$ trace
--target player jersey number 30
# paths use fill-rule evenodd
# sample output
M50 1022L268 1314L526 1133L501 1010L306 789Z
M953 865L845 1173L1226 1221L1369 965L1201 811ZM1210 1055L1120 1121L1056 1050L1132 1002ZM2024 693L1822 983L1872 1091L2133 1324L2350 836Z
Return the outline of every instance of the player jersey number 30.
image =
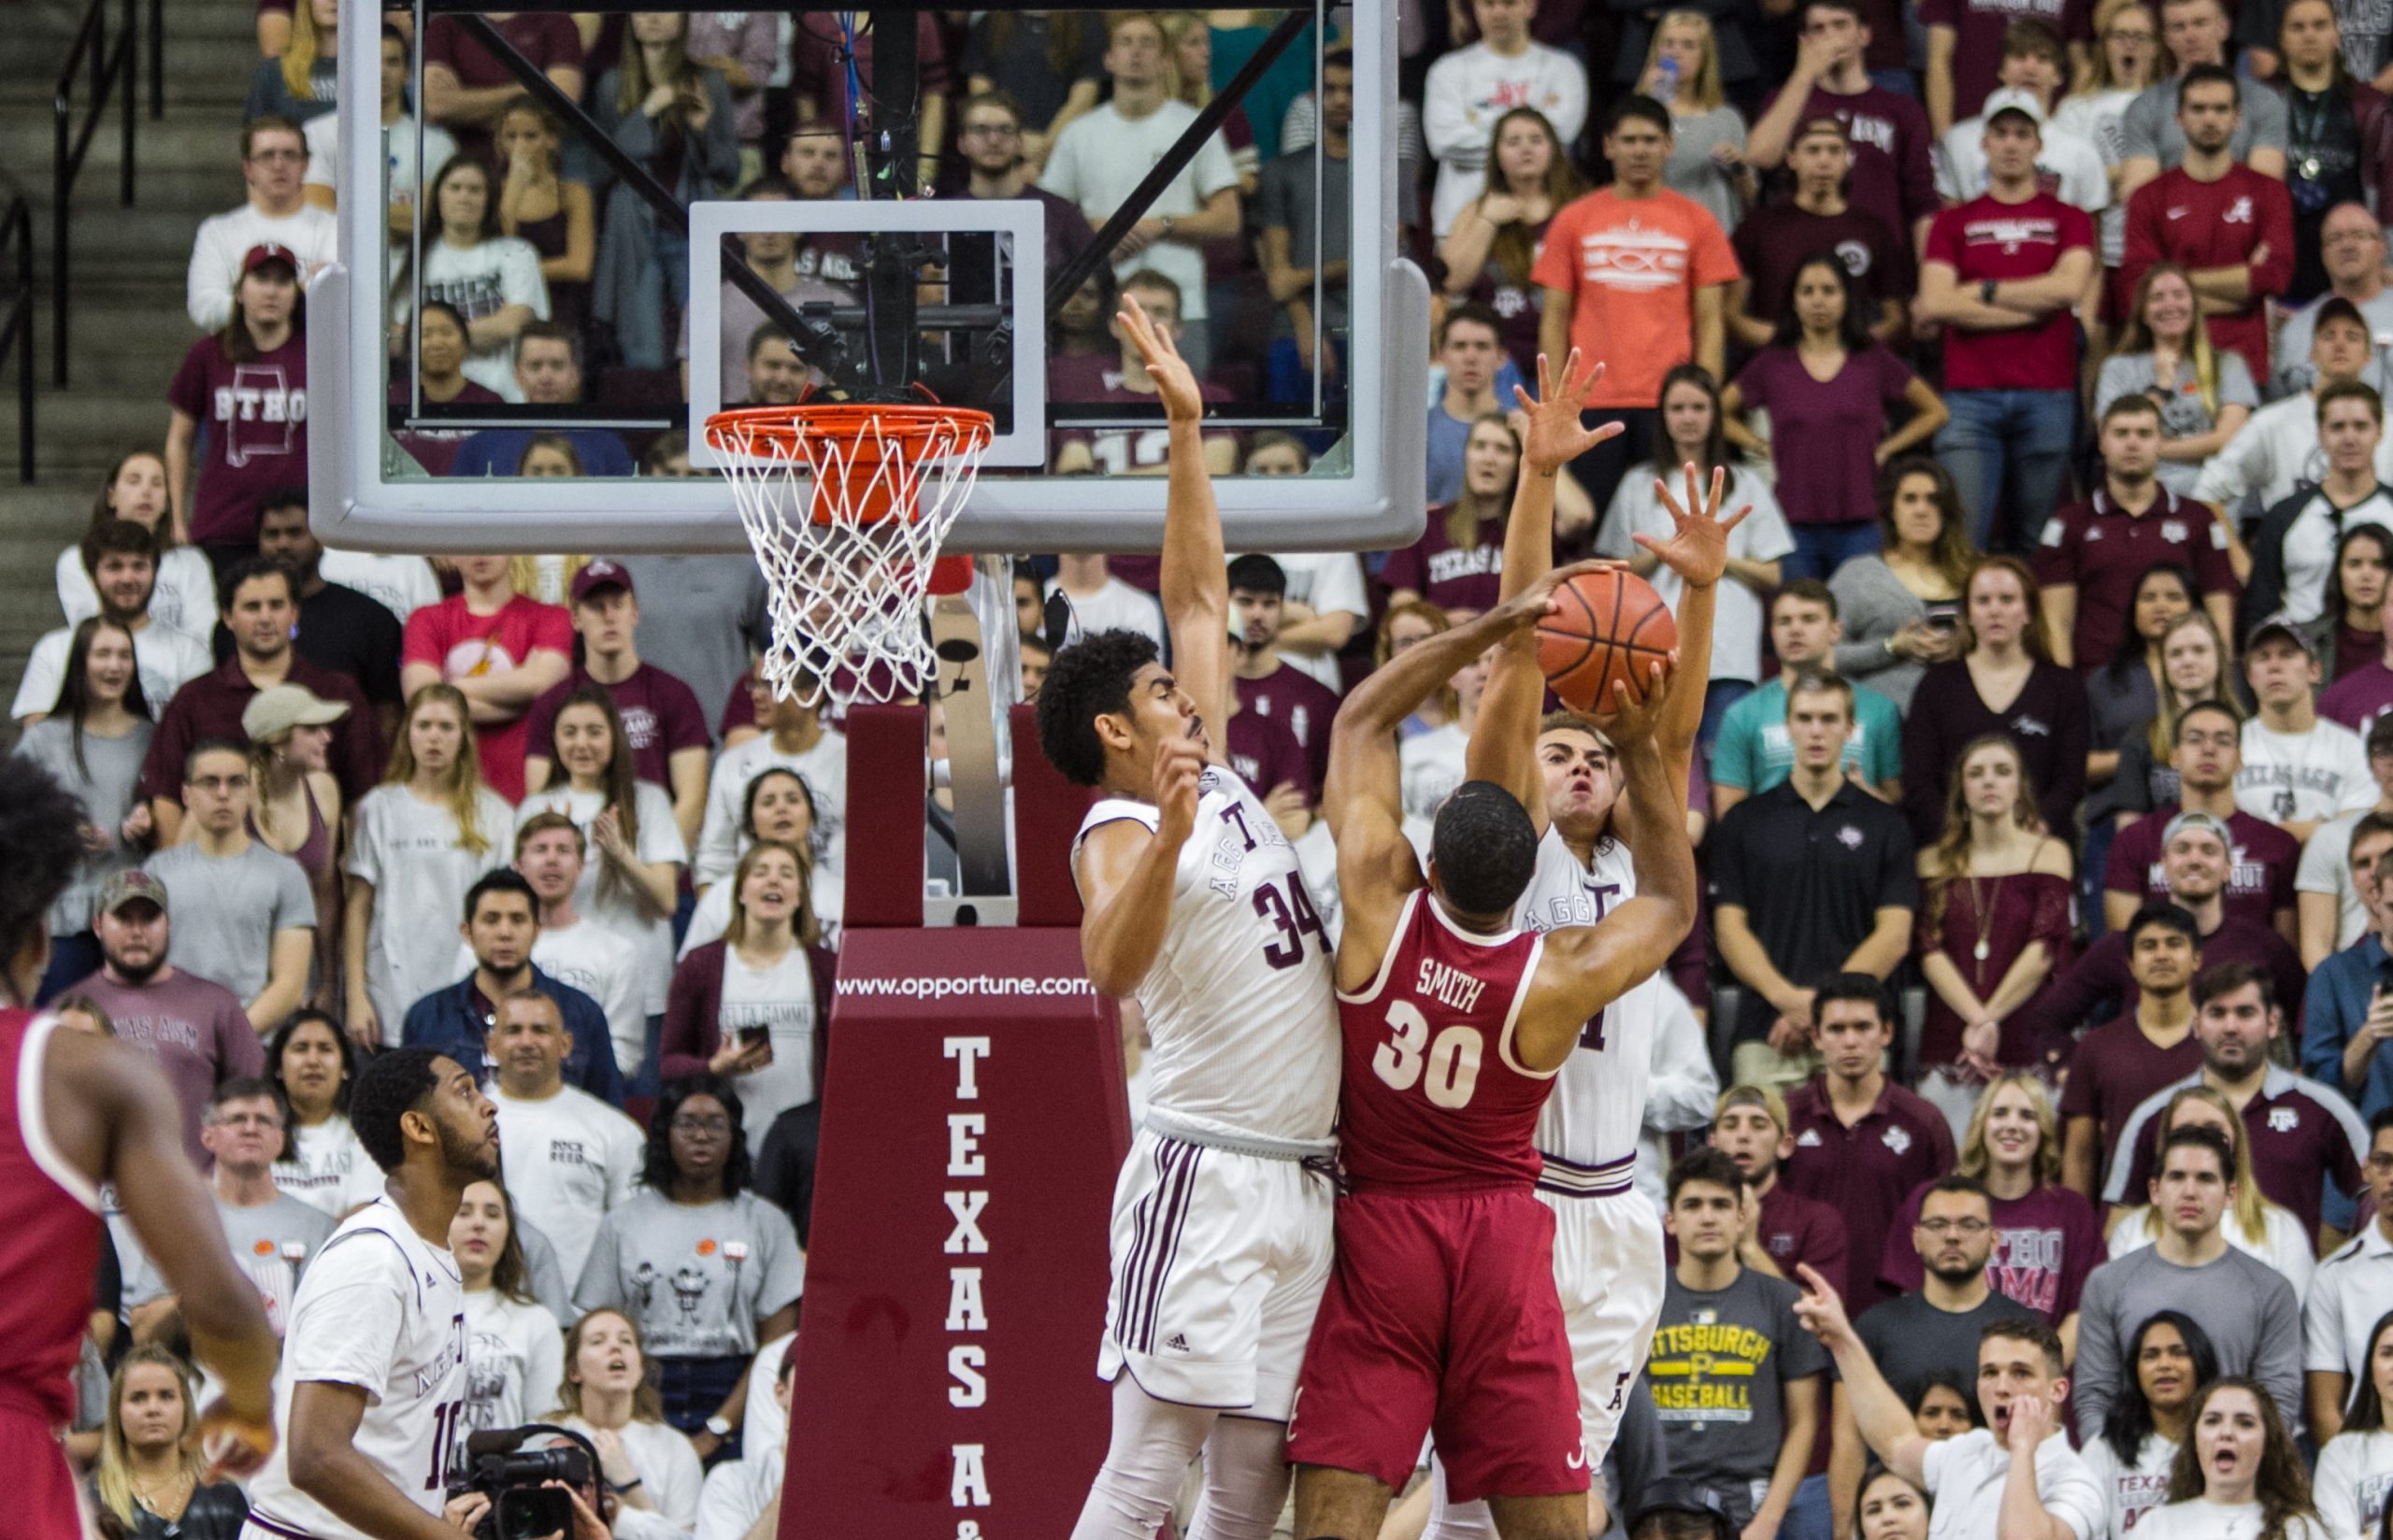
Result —
M1427 1076L1422 1091L1432 1105L1456 1110L1469 1105L1475 1091L1483 1056L1483 1035L1477 1027L1466 1024L1448 1025L1432 1036L1431 1023L1412 1002L1397 999L1387 1005L1386 1020L1396 1035L1376 1049L1371 1064L1379 1079L1397 1092L1408 1091Z

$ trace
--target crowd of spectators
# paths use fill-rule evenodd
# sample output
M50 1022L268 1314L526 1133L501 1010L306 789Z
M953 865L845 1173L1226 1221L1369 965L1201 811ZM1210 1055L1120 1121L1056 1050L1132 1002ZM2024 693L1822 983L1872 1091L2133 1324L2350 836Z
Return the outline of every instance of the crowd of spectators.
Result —
M2300 1497L2329 1540L2374 1540L2393 1481L2393 446L2384 435L2393 28L2337 0L1935 0L1663 9L1563 0L1456 0L1399 14L1401 234L1436 289L1423 537L1390 552L1240 554L1231 563L1238 701L1227 749L1296 846L1333 925L1335 858L1316 806L1340 696L1377 663L1493 604L1522 449L1513 390L1575 346L1606 364L1590 410L1626 428L1560 474L1555 554L1617 556L1679 597L1632 535L1667 532L1656 473L1720 469L1749 515L1731 538L1688 820L1708 875L1707 915L1675 962L1638 1179L1669 1218L1675 1270L1647 1381L1669 1466L1712 1486L1745 1540L1917 1540L1990 1528L2007 1447L1980 1425L2049 1393L2075 1436L2035 1459L2045 1510L2084 1540L2238 1490L2192 1449L2205 1405L2315 1459ZM262 0L238 206L201 227L161 442L124 452L56 572L61 616L14 692L19 747L82 793L90 865L55 910L46 997L73 1021L153 1050L176 1085L229 1234L275 1310L334 1219L376 1187L341 1109L360 1055L422 1044L484 1069L506 1132L506 1178L471 1191L452 1237L472 1305L475 1429L555 1411L600 1433L629 1533L770 1533L845 867L844 745L836 716L773 696L751 663L767 637L762 580L745 559L545 554L426 559L323 550L308 526L304 279L334 253L337 6ZM394 270L394 404L678 402L688 387L687 244L451 18L429 22L419 102L402 16L383 29L379 93ZM1138 402L1155 389L1110 315L1127 294L1177 336L1215 402L1343 400L1354 66L1333 31L1316 94L1310 36L1272 66L1065 308L1049 357L1059 399ZM1057 264L1087 242L1279 19L1242 10L923 13L922 181L939 197L1038 199ZM824 11L501 15L492 24L677 197L791 201L852 196L845 93L870 86L871 36L841 36ZM186 1448L194 1392L171 1298L118 1225L75 1448L123 1533L220 1533ZM402 466L442 477L693 475L683 440L559 426L453 432L422 419L393 436ZM1058 646L1110 626L1164 635L1152 556L1075 554L1016 563L1025 694ZM1474 663L1402 729L1404 806L1418 835L1461 777L1485 671ZM791 403L810 377L788 338L738 294L721 307L724 401ZM750 264L794 303L856 295L852 238L747 235ZM1215 475L1306 475L1325 436L1219 430L1204 441ZM1159 471L1161 432L1056 434L1053 475ZM2186 1537L2261 1534L2180 1514Z

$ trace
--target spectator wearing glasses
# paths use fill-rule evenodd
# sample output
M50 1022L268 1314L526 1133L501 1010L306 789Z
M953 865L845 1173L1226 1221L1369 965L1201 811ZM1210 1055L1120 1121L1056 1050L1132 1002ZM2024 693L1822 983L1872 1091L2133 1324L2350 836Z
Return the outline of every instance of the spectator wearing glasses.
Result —
M2229 1245L2221 1222L2237 1187L2233 1155L2226 1137L2211 1128L2174 1128L2159 1150L2148 1189L2163 1223L2156 1243L2098 1267L2087 1281L2082 1302L2075 1386L2077 1416L2098 1427L2134 1373L2123 1353L2137 1326L2161 1308L2179 1308L2212 1338L2222 1372L2258 1378L2287 1420L2300 1418L2301 1350L2299 1301L2282 1275Z
M2236 789L2242 765L2242 721L2231 706L2213 698L2184 707L2177 717L2171 763L2177 782L2177 801L2158 805L2121 828L2112 844L2102 884L2107 926L2120 928L2145 904L2171 898L2164 861L2170 833L2179 813L2204 813L2226 827L2231 862L2223 901L2227 910L2276 932L2289 942L2298 941L2293 886L2302 848L2290 834L2237 806Z
M187 309L193 325L205 332L221 332L232 318L236 287L246 269L246 254L262 245L291 251L295 274L304 280L335 256L337 222L329 210L309 206L304 197L303 178L308 156L300 126L285 117L263 116L246 121L241 137L241 165L248 194L242 207L204 220L196 235L187 278Z
M2316 370L2311 360L2313 336L2325 297L2343 299L2355 307L2372 336L2393 330L2393 288L2384 279L2388 248L2384 231L2365 203L2344 200L2327 209L2315 223L2315 235L2323 276L2323 292L2286 317L2274 343L2275 374L2266 382L2271 398L2304 393L2315 383Z
M1025 128L1024 108L1015 97L1001 90L981 90L967 100L961 111L958 142L968 174L962 196L973 200L1028 199L1040 205L1046 235L1046 263L1051 275L1067 266L1094 237L1090 224L1074 204L1037 185L1036 178L1045 150L1043 139L1035 148ZM958 282L985 284L987 297L994 298L993 278L970 276L974 253L959 250ZM993 23L1004 13L990 13ZM1096 18L1083 17L1092 25Z

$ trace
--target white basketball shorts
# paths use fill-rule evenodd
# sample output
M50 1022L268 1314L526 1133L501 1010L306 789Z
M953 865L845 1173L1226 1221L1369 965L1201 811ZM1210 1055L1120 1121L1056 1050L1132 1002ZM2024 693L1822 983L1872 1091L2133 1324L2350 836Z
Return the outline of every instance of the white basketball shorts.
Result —
M1663 1228L1650 1200L1624 1185L1628 1162L1623 1162L1623 1187L1590 1196L1558 1190L1554 1180L1541 1181L1537 1195L1555 1212L1555 1274L1570 1343L1579 1389L1585 1451L1590 1469L1598 1469L1616 1433L1631 1383L1647 1362L1664 1299L1667 1278ZM1548 1156L1549 1178L1557 1162Z
M1097 1373L1111 1382L1126 1368L1140 1388L1160 1400L1285 1421L1307 1342L1333 1261L1334 1183L1294 1159L1264 1156L1165 1136L1151 1127L1139 1134L1116 1183L1111 1232L1112 1279Z

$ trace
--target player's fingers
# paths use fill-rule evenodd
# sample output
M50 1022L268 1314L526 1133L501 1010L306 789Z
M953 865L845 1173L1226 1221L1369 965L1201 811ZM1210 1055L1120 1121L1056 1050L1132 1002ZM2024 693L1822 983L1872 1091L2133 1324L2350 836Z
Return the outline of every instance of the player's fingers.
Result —
M1626 424L1616 421L1599 425L1583 433L1580 442L1573 451L1573 457L1583 453L1598 445L1626 432Z
M1747 504L1741 507L1729 518L1722 521L1720 526L1724 533L1732 531L1753 512L1753 505Z
M1683 508L1666 480L1657 477L1655 482L1655 488L1657 499L1671 517L1674 523L1683 523L1688 517L1686 510Z

